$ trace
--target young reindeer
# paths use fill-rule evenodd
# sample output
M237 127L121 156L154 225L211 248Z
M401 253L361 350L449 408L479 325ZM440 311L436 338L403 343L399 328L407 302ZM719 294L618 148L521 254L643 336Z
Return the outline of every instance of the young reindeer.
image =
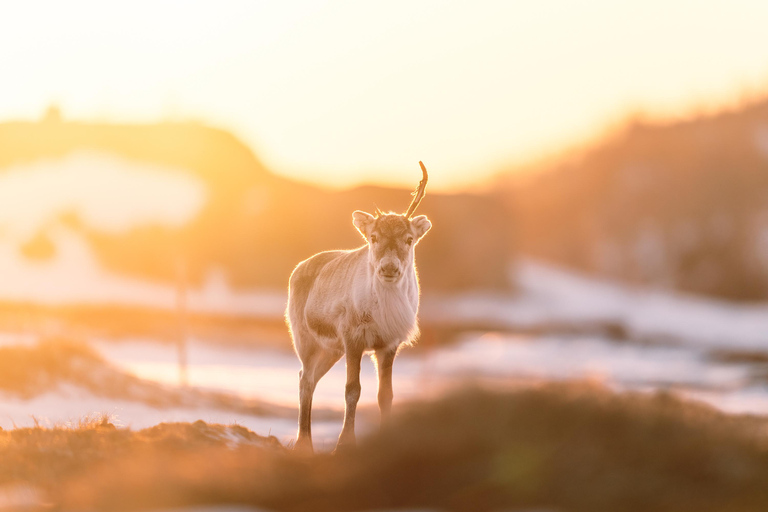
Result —
M321 252L298 264L290 277L288 304L286 314L295 350L302 364L299 374L299 426L295 449L312 452L311 425L311 411L313 396L317 382L342 356L346 356L345 410L343 424L337 447L355 444L355 413L360 394L360 367L364 353L372 353L378 376L378 403L383 421L388 416L393 398L392 385L392 365L399 347L414 340L418 332L419 285L414 262L414 247L432 226L425 215L411 217L424 196L428 177L424 164L419 161L423 175L406 214L376 212L376 216L360 211L353 212L353 224L367 241L366 245L354 250Z

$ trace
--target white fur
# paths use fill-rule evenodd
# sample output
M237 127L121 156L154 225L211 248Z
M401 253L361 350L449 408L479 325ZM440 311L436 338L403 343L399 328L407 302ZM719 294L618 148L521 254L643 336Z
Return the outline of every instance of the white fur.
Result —
M409 270L396 283L383 283L374 275L373 268L369 261L369 250L366 246L357 250L342 253L341 257L328 263L316 280L307 300L302 319L309 324L314 317L335 326L337 336L318 336L318 340L327 348L345 351L345 342L365 342L365 350L372 350L377 339L395 349L400 343L411 343L418 333L417 318L419 303L419 288L412 257ZM371 321L356 325L356 319L364 318L370 314ZM343 339L345 333L350 333L348 341Z

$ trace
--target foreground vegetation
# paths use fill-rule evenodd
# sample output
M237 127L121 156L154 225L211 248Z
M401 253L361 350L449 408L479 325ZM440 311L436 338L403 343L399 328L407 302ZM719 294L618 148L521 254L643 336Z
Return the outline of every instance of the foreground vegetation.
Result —
M164 424L137 432L113 427L105 418L70 427L17 429L0 433L0 484L31 485L50 503L70 510L128 510L196 504L243 503L275 510L345 511L405 507L424 507L461 511L537 508L578 511L755 511L768 509L768 426L764 419L724 415L709 408L667 395L614 394L600 388L572 384L554 385L499 394L473 389L432 403L401 407L398 415L381 432L360 441L359 449L334 455L298 456L272 438L261 437L239 426L195 424Z

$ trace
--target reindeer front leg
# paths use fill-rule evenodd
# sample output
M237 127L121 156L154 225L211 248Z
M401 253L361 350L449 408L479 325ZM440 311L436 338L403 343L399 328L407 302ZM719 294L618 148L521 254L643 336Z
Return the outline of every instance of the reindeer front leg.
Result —
M380 349L375 352L378 381L378 400L381 416L381 422L384 423L388 419L393 398L392 381L392 369L397 350L395 349Z
M360 397L361 391L360 378L361 362L363 354L362 348L348 346L346 352L346 364L347 378L345 392L345 411L342 430L337 444L337 448L347 445L354 445L356 441L355 432L355 419L356 407Z

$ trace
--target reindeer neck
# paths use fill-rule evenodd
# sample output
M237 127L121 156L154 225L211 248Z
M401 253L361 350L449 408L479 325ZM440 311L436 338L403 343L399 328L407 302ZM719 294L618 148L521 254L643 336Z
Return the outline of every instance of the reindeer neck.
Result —
M371 306L370 313L376 325L378 336L383 340L385 344L409 342L413 339L418 330L416 320L419 304L419 296L415 270L411 269L397 283L382 283L372 275L373 282L370 290L371 296Z

